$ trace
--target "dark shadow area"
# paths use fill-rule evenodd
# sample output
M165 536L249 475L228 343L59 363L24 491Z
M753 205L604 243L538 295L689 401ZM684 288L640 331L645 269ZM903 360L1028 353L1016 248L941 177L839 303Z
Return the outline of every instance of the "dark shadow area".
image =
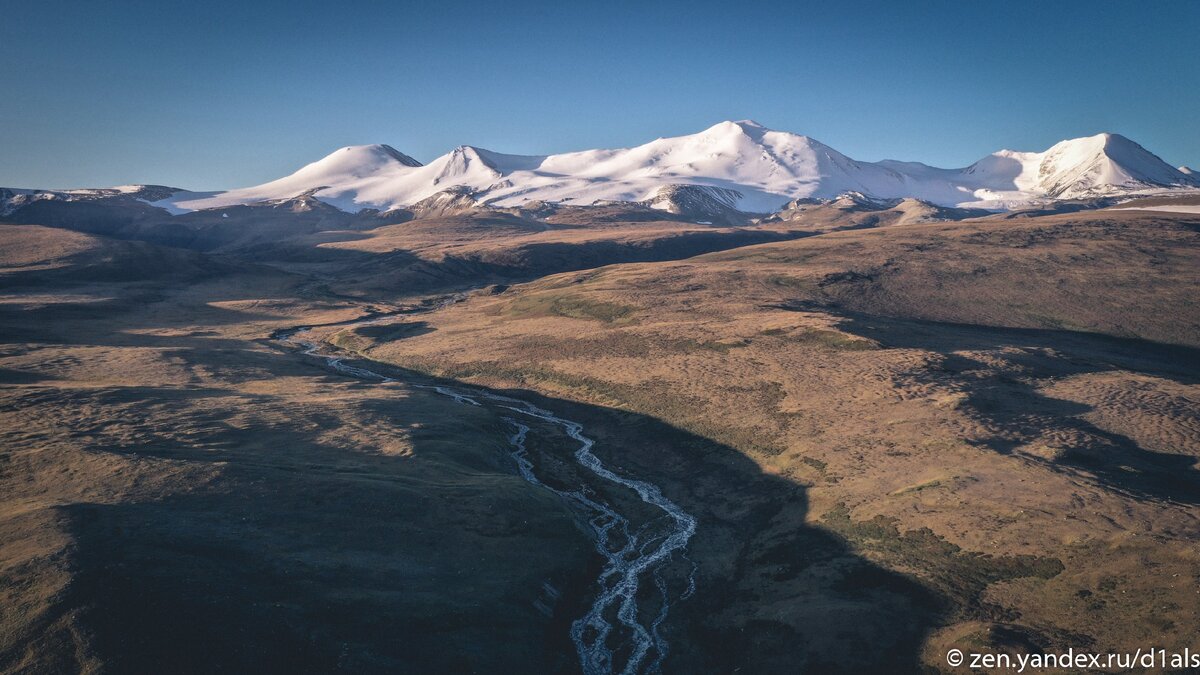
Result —
M174 216L165 210L126 196L112 198L74 201L40 200L29 203L5 217L6 222L21 224L38 224L126 240L135 240L165 246L207 252L235 245L246 246L330 230L365 229L399 221L411 216L404 213L386 217L373 210L357 214L346 213L311 197L300 196L272 204L242 205L191 212Z
M126 442L107 441L102 428L82 430L75 439L86 452L172 462L205 479L108 504L80 503L60 508L75 544L69 558L74 579L62 605L80 610L96 654L115 673L197 672L578 672L568 629L593 598L599 561L575 514L557 497L520 480L508 452L503 410L481 411L423 390L367 397L352 413L312 403L281 418L270 395L240 395L233 389L126 387L31 401L30 405L85 405L114 412L136 409L156 423ZM916 672L923 636L949 612L949 601L912 578L882 569L854 553L838 535L804 524L807 506L803 487L763 474L753 462L734 450L640 414L511 392L585 425L604 461L623 473L654 481L701 523L686 554L663 570L672 594L679 595L688 568L697 565L697 591L690 599L677 601L663 630L672 647L666 672ZM568 465L575 445L559 433L535 427L538 466ZM372 448L372 438L404 429L426 429L412 434L412 456L389 456ZM241 364L253 371L271 360L278 375L321 369L318 362L279 353ZM350 419L370 432L359 447L332 444L326 439ZM190 349L177 354L198 364L248 359ZM328 374L329 387L361 391L382 385ZM154 430L161 423L198 429L186 441ZM261 421L229 423L231 395L241 412L261 416ZM629 498L598 484L595 494L624 505ZM791 604L787 621L775 620L765 606ZM430 423L462 415L451 432ZM429 382L418 374L386 369L408 380Z
M234 273L239 266L263 265L320 279L333 294L362 298L428 294L488 284L526 281L550 274L582 270L616 263L669 261L749 245L811 236L813 232L760 230L735 227L715 227L682 231L644 232L607 225L612 239L540 242L527 237L546 230L588 229L570 222L552 223L484 211L424 220L412 220L371 211L350 215L312 198L299 198L277 205L238 206L175 215L129 198L71 202L49 200L33 202L4 218L7 222L59 228L107 237L117 253L100 260L69 261L62 269L10 274L0 279L0 284L25 285L72 281L135 281L150 278L181 281ZM447 240L490 244L478 250L431 260L403 247L378 252L320 245L365 238L367 230L384 232L391 226L404 228L406 246L430 245ZM632 216L646 210L658 215L655 222L680 220L680 226L696 224L650 208L581 209L601 223L607 210Z
M8 368L0 368L0 385L31 384L53 381L59 379L55 375Z
M147 309L172 300L169 287L154 284L110 285L88 288L96 294L96 300L71 300L60 302L42 302L35 297L24 303L13 302L0 305L0 341L15 343L25 342L83 346L94 345L139 347L212 348L223 346L233 349L245 349L245 341L214 337L209 330L190 337L177 335L164 336L135 331L152 327L145 324L152 319L144 315ZM210 326L226 325L269 318L266 314L228 309L210 305L196 305L193 315L198 324ZM244 293L231 292L220 296L222 300L246 299ZM131 320L119 333L111 329L125 319Z
M300 270L320 276L332 291L344 296L393 298L397 294L410 295L444 292L490 284L508 284L531 280L552 274L590 269L612 264L677 260L713 252L757 244L811 236L808 232L779 232L729 228L671 233L653 238L622 240L617 232L613 239L576 242L532 242L516 239L492 250L446 256L439 260L423 259L404 249L378 253L330 249L310 249L314 267L294 268L288 265L308 254L293 250L283 268ZM263 256L275 256L264 251Z
M69 284L156 282L161 283L184 283L200 281L223 275L242 273L246 271L218 257L187 251L162 247L138 242L113 242L108 250L89 251L64 258L61 267L49 269L17 270L0 273L0 290L49 288Z
M79 324L70 325L74 322L85 322L101 315L110 317L132 312L143 306L165 299L161 294L151 289L131 289L126 287L115 293L102 295L93 300L81 300L46 303L33 299L27 304L13 302L0 305L0 339L6 342L45 342L73 344L88 344L102 337L91 333L79 333Z
M526 389L502 392L580 423L597 444L595 450L610 469L660 485L666 495L699 520L698 530L684 556L678 556L664 574L674 599L684 593L686 570L695 565L697 591L684 601L676 598L664 630L672 646L665 672L822 672L889 673L923 672L918 657L928 631L954 618L993 621L1012 618L980 599L990 582L1030 576L1051 577L1063 569L1060 561L1022 556L980 556L962 551L928 531L901 533L888 521L855 522L839 512L824 515L821 529L807 524L808 504L804 486L763 473L757 464L736 449L690 433L652 417L618 409L548 397ZM857 546L902 552L909 564L930 570L936 585L880 567L855 551ZM538 469L546 480L563 480L553 465L567 464L577 444L559 433L554 443L541 445ZM376 362L350 361L387 375L419 383L423 375ZM627 504L621 497L593 480L588 486L614 504ZM477 388L450 380L439 383L467 390ZM662 514L642 512L644 517L655 518Z
M381 343L405 339L433 332L435 329L425 321L413 321L411 322L360 326L354 329L354 333Z
M463 423L462 447L447 447L446 438L415 439L413 456L388 456L369 446L334 445L322 438L347 422L344 412L310 405L294 422L269 413L270 396L240 397L244 409L263 409L263 420L248 427L224 421L233 412L218 402L197 406L198 398L220 399L236 392L125 387L96 393L85 404L118 410L136 406L154 419L181 420L199 429L186 443L150 432L130 443L115 445L86 431L77 440L89 451L177 463L206 478L195 484L179 484L158 499L148 494L116 504L77 504L61 508L75 543L70 559L74 578L65 604L80 610L96 656L114 673L572 672L576 661L567 630L587 591L591 547L564 506L536 493L508 466L502 423L478 425L477 417ZM359 411L352 421L376 426L381 434L426 424L453 404L431 393L411 392L407 400Z
M1085 404L1048 397L1038 390L1054 378L1119 370L1156 376L1188 384L1200 383L1200 349L1062 330L1001 328L882 317L826 309L843 318L839 329L877 342L886 348L918 348L942 355L940 368L924 370L914 377L967 392L967 408L1002 430L982 443L997 452L1008 454L1051 429L1067 437L1087 440L1068 447L1053 460L1022 455L1060 470L1086 473L1109 488L1143 498L1200 505L1200 474L1195 457L1148 450L1125 436L1098 428L1082 417L1093 409ZM971 356L970 352L986 352L1007 364L1003 370Z

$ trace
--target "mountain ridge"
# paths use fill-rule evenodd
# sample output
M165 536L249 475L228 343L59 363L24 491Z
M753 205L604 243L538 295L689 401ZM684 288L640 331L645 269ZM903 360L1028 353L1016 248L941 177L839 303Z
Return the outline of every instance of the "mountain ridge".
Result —
M1150 191L1200 187L1200 176L1171 166L1134 141L1118 134L1104 133L1062 141L1041 152L998 150L963 168L947 169L901 160L858 161L809 136L770 129L751 120L723 121L695 134L659 138L635 147L585 150L547 155L514 155L463 144L425 165L387 144L345 146L287 176L257 186L212 192L181 191L146 203L177 213L284 199L307 194L350 214L368 209L387 211L411 206L449 188L464 187L481 206L514 207L533 201L579 205L610 202L651 202L668 186L688 186L739 195L728 207L747 213L771 213L797 198L831 199L851 191L879 199L917 199L944 207L979 208L1000 211L1055 201L1111 197Z

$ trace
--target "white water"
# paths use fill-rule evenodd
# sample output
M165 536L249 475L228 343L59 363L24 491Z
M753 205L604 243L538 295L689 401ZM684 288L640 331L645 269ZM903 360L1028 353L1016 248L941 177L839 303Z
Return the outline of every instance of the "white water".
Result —
M465 405L482 406L482 401L559 428L580 445L573 454L576 461L600 479L633 491L642 501L662 511L664 516L650 521L635 530L629 519L602 501L586 484L571 492L554 488L538 479L525 444L531 427L511 418L505 418L516 430L508 439L520 475L531 484L556 493L589 516L588 523L594 533L596 550L606 561L597 583L599 594L585 615L572 624L571 633L585 675L657 673L670 647L659 631L673 603L662 569L677 552L682 555L696 528L696 519L662 494L657 485L612 472L592 451L595 441L583 434L584 426L521 400L480 390L463 391L445 386L422 386ZM305 354L321 357L335 371L355 378L391 382L396 380L364 368L346 365L340 357L321 353L321 344L295 338L302 329L278 335L281 340L303 346ZM643 619L636 600L643 578L649 576L662 599L655 616L648 623ZM677 599L686 599L695 592L695 565L687 576L687 589Z

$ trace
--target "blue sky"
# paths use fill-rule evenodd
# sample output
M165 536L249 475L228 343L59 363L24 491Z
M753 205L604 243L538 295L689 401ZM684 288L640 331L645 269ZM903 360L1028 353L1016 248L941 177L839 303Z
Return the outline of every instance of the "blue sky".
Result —
M640 144L656 137L696 132L720 120L752 118L769 127L810 135L859 160L900 159L961 167L1000 147L1038 151L1059 140L1111 130L1129 136L1174 165L1200 163L1200 2L798 2L582 3L560 2L229 2L0 0L0 186L69 187L151 182L201 190L256 184L288 173L346 144L387 143L425 162L461 144L529 154Z

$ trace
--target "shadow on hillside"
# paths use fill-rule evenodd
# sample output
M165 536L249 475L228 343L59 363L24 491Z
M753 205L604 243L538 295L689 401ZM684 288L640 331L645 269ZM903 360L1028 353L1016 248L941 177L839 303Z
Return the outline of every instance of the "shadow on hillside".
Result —
M353 329L354 333L365 338L369 338L375 342L382 343L410 338L434 332L435 328L426 321L409 321L405 322L358 326Z
M95 285L84 290L95 292L95 298L79 299L68 296L47 301L34 295L21 303L18 293L13 293L14 300L0 305L0 342L19 343L46 343L75 346L111 346L185 348L212 348L223 346L232 349L245 349L246 341L214 337L204 328L276 318L266 313L223 308L210 303L194 302L189 305L169 305L173 298L163 286L138 284ZM151 310L157 305L178 323L195 323L195 337L152 334L151 330L162 327L153 323L158 316ZM213 294L214 301L230 301L256 299L262 295L250 290L236 289L230 292Z
M395 457L370 452L370 439L401 429L419 429L441 415L461 414L474 421L482 412L419 389L402 396L394 389L328 374L328 386L380 391L354 412L353 423L368 428L358 451L328 444L327 438L350 421L315 402L285 419L273 417L249 426L224 422L231 410L192 407L172 389L141 388L106 391L92 405L144 409L149 417L184 419L199 430L185 442L144 438L121 447L79 439L89 451L175 461L218 478L118 504L78 504L62 508L77 546L71 560L77 575L69 602L84 608L96 651L117 672L577 672L578 664L567 630L593 596L598 560L577 518L556 496L521 482L507 453L502 410L493 411L487 437L471 435L468 423L452 437L412 433L413 456ZM700 520L687 556L697 567L697 594L675 604L664 630L672 646L666 672L916 672L923 638L942 618L948 603L913 579L881 568L857 555L835 534L807 525L805 488L765 474L741 453L641 415L516 392L520 397L582 423L598 441L597 452L615 469L660 483L667 495ZM550 460L567 463L574 446L548 434L542 443ZM667 585L678 595L688 559L669 566ZM292 355L278 355L279 371L319 368ZM238 408L267 413L270 397L260 396ZM189 349L186 356L200 363L213 356ZM405 379L429 380L398 370Z
M622 239L620 231L615 231L613 239L576 242L551 242L501 239L499 245L473 252L446 255L438 260L423 259L401 249L389 252L367 253L356 251L333 253L326 248L321 251L324 267L314 270L338 293L365 297L428 294L496 283L508 284L530 280L552 274L590 269L613 264L680 260L708 253L768 242L799 238L813 233L723 228L673 233L646 239Z
M318 277L337 294L391 298L444 292L491 283L512 283L554 274L620 263L676 260L749 245L811 236L814 232L718 227L636 235L637 229L611 228L612 238L581 241L543 241L527 237L547 229L572 230L571 223L550 224L503 215L498 225L510 228L513 222L528 223L532 230L497 238L492 216L468 215L448 223L440 219L410 221L397 226L417 230L421 228L445 228L445 233L428 232L405 243L406 248L377 251L320 245L366 238L365 228L384 228L395 223L388 219L320 211L297 213L261 207L235 207L171 217L163 210L135 202L76 202L36 201L6 218L12 223L39 224L159 247L160 254L145 263L108 265L112 270L71 265L59 272L40 271L18 281L22 284L54 280L95 281L102 273L120 281L144 278L143 267L164 267L163 278L183 264L163 265L164 258L186 260L188 266L230 267L236 261ZM458 242L465 252L427 260L414 251L449 240Z
M1200 349L1062 330L1000 328L842 313L844 320L838 325L841 330L877 341L884 347L917 348L941 354L941 369L925 369L916 376L937 384L955 386L968 393L966 407L1001 431L982 442L995 451L1007 454L1051 431L1071 439L1086 439L1083 443L1070 444L1053 460L1040 460L1055 468L1084 471L1109 487L1141 497L1200 505L1200 476L1195 457L1148 450L1126 436L1101 429L1083 418L1094 408L1086 404L1048 397L1038 389L1053 378L1120 370L1146 374L1188 384L1200 383ZM1007 364L1001 370L971 353L982 352Z
M736 449L690 433L655 418L629 411L547 397L530 390L504 392L580 423L597 442L595 452L611 468L625 474L652 480L663 488L664 494L698 519L698 529L682 562L697 565L697 592L674 606L664 630L673 650L664 665L665 672L846 673L920 673L919 654L927 633L950 613L952 601L916 579L883 568L863 558L835 533L808 525L808 502L804 486L762 472L758 465Z
M189 440L150 433L127 445L79 438L88 451L126 455L150 462L171 461L176 471L213 477L171 484L160 499L151 494L116 504L80 503L61 508L76 546L70 558L75 574L67 604L82 609L94 652L113 673L570 672L576 661L568 637L569 617L578 614L592 551L568 512L555 502L535 493L507 466L502 425L493 423L494 437L475 437L464 424L461 452L414 441L414 456L388 456L371 447L372 435L364 433L357 448L328 440L348 424L368 423L384 435L429 424L451 404L432 393L416 392L380 411L361 410L352 420L317 403L291 418L268 414L271 396L240 397L242 410L265 411L252 425L226 423L235 410L216 407L231 391L128 388L103 391L85 401L91 406L146 410L147 419L184 420ZM331 388L345 385L340 378L329 376Z

